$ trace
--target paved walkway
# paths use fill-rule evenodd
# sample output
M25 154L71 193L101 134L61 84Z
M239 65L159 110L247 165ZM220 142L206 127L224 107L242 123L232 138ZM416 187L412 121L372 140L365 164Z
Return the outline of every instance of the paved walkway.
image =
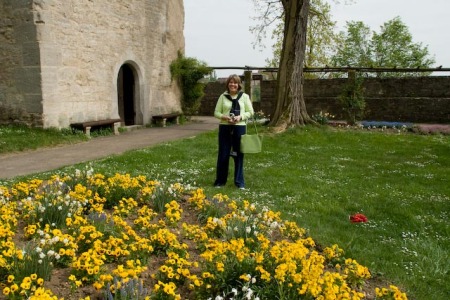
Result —
M218 128L218 120L213 117L201 117L195 116L190 123L182 125L175 125L163 128L161 127L143 128L122 133L117 136L97 137L85 142L75 144L15 153L4 154L0 155L0 179L9 179L20 176L54 170L62 167L103 158L112 155L121 154L127 151L137 149L149 147L160 143L194 136L198 134Z

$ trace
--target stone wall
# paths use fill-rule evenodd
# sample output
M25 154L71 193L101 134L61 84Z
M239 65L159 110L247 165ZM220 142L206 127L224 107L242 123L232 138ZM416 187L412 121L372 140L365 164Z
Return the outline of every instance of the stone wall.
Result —
M450 123L450 77L429 76L414 78L393 78L383 79L371 78L365 79L363 86L366 105L365 120L412 122L435 123ZM304 86L304 95L308 113L313 115L321 111L331 113L337 119L345 119L343 112L338 100L339 95L347 81L346 79L306 79ZM256 111L262 110L265 114L272 115L275 109L275 97L276 81L261 81L261 101L253 103ZM207 85L201 107L200 115L212 115L217 98L225 89L225 82L215 82Z
M0 2L0 123L21 123L32 124L36 126L42 126L42 99L40 79L39 54L35 28L33 18L32 6L31 1L5 0Z
M0 53L6 53L0 61L0 105L39 115L43 126L60 128L76 122L99 120L119 117L117 82L119 70L125 64L132 67L135 79L135 102L136 124L145 124L150 123L152 115L180 110L180 90L177 84L171 80L170 63L177 58L178 51L184 52L184 8L182 0L94 0L3 0L0 15Z

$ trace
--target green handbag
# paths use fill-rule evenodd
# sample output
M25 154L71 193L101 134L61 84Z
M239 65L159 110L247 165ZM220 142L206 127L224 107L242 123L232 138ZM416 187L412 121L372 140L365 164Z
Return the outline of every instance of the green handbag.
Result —
M253 123L255 127L256 134L245 134L241 136L240 148L240 152L243 153L260 153L262 150L262 138L263 137L258 134L255 120L254 119Z

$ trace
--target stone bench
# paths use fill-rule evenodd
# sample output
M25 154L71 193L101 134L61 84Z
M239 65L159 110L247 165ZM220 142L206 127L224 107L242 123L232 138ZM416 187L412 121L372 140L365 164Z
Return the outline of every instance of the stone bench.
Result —
M154 123L163 127L167 127L166 126L167 121L171 122L175 122L175 124L179 125L179 118L181 115L181 113L171 113L167 114L164 114L151 116Z
M92 127L96 127L107 126L113 129L114 134L117 135L119 134L118 128L119 128L121 123L121 119L104 119L106 120L90 121L75 123L70 124L71 128L82 130L88 136L90 136L90 132Z

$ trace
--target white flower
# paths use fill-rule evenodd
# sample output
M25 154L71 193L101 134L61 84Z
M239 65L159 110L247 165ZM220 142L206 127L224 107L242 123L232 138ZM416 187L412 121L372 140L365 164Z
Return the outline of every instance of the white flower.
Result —
M55 251L51 250L50 249L47 253L48 256L53 256L55 253Z
M246 233L250 233L251 232L251 228L252 227L248 226L246 228Z
M36 252L38 253L42 252L42 248L38 247L36 247Z
M233 288L231 292L235 295L239 294L238 293L237 289L235 288Z
M215 300L223 300L224 298L218 295L218 296L215 297Z
M253 293L252 289L250 288L249 287L245 296L247 299L251 299L251 297Z
M46 255L45 254L41 252L39 255L39 256L41 259L45 258Z

